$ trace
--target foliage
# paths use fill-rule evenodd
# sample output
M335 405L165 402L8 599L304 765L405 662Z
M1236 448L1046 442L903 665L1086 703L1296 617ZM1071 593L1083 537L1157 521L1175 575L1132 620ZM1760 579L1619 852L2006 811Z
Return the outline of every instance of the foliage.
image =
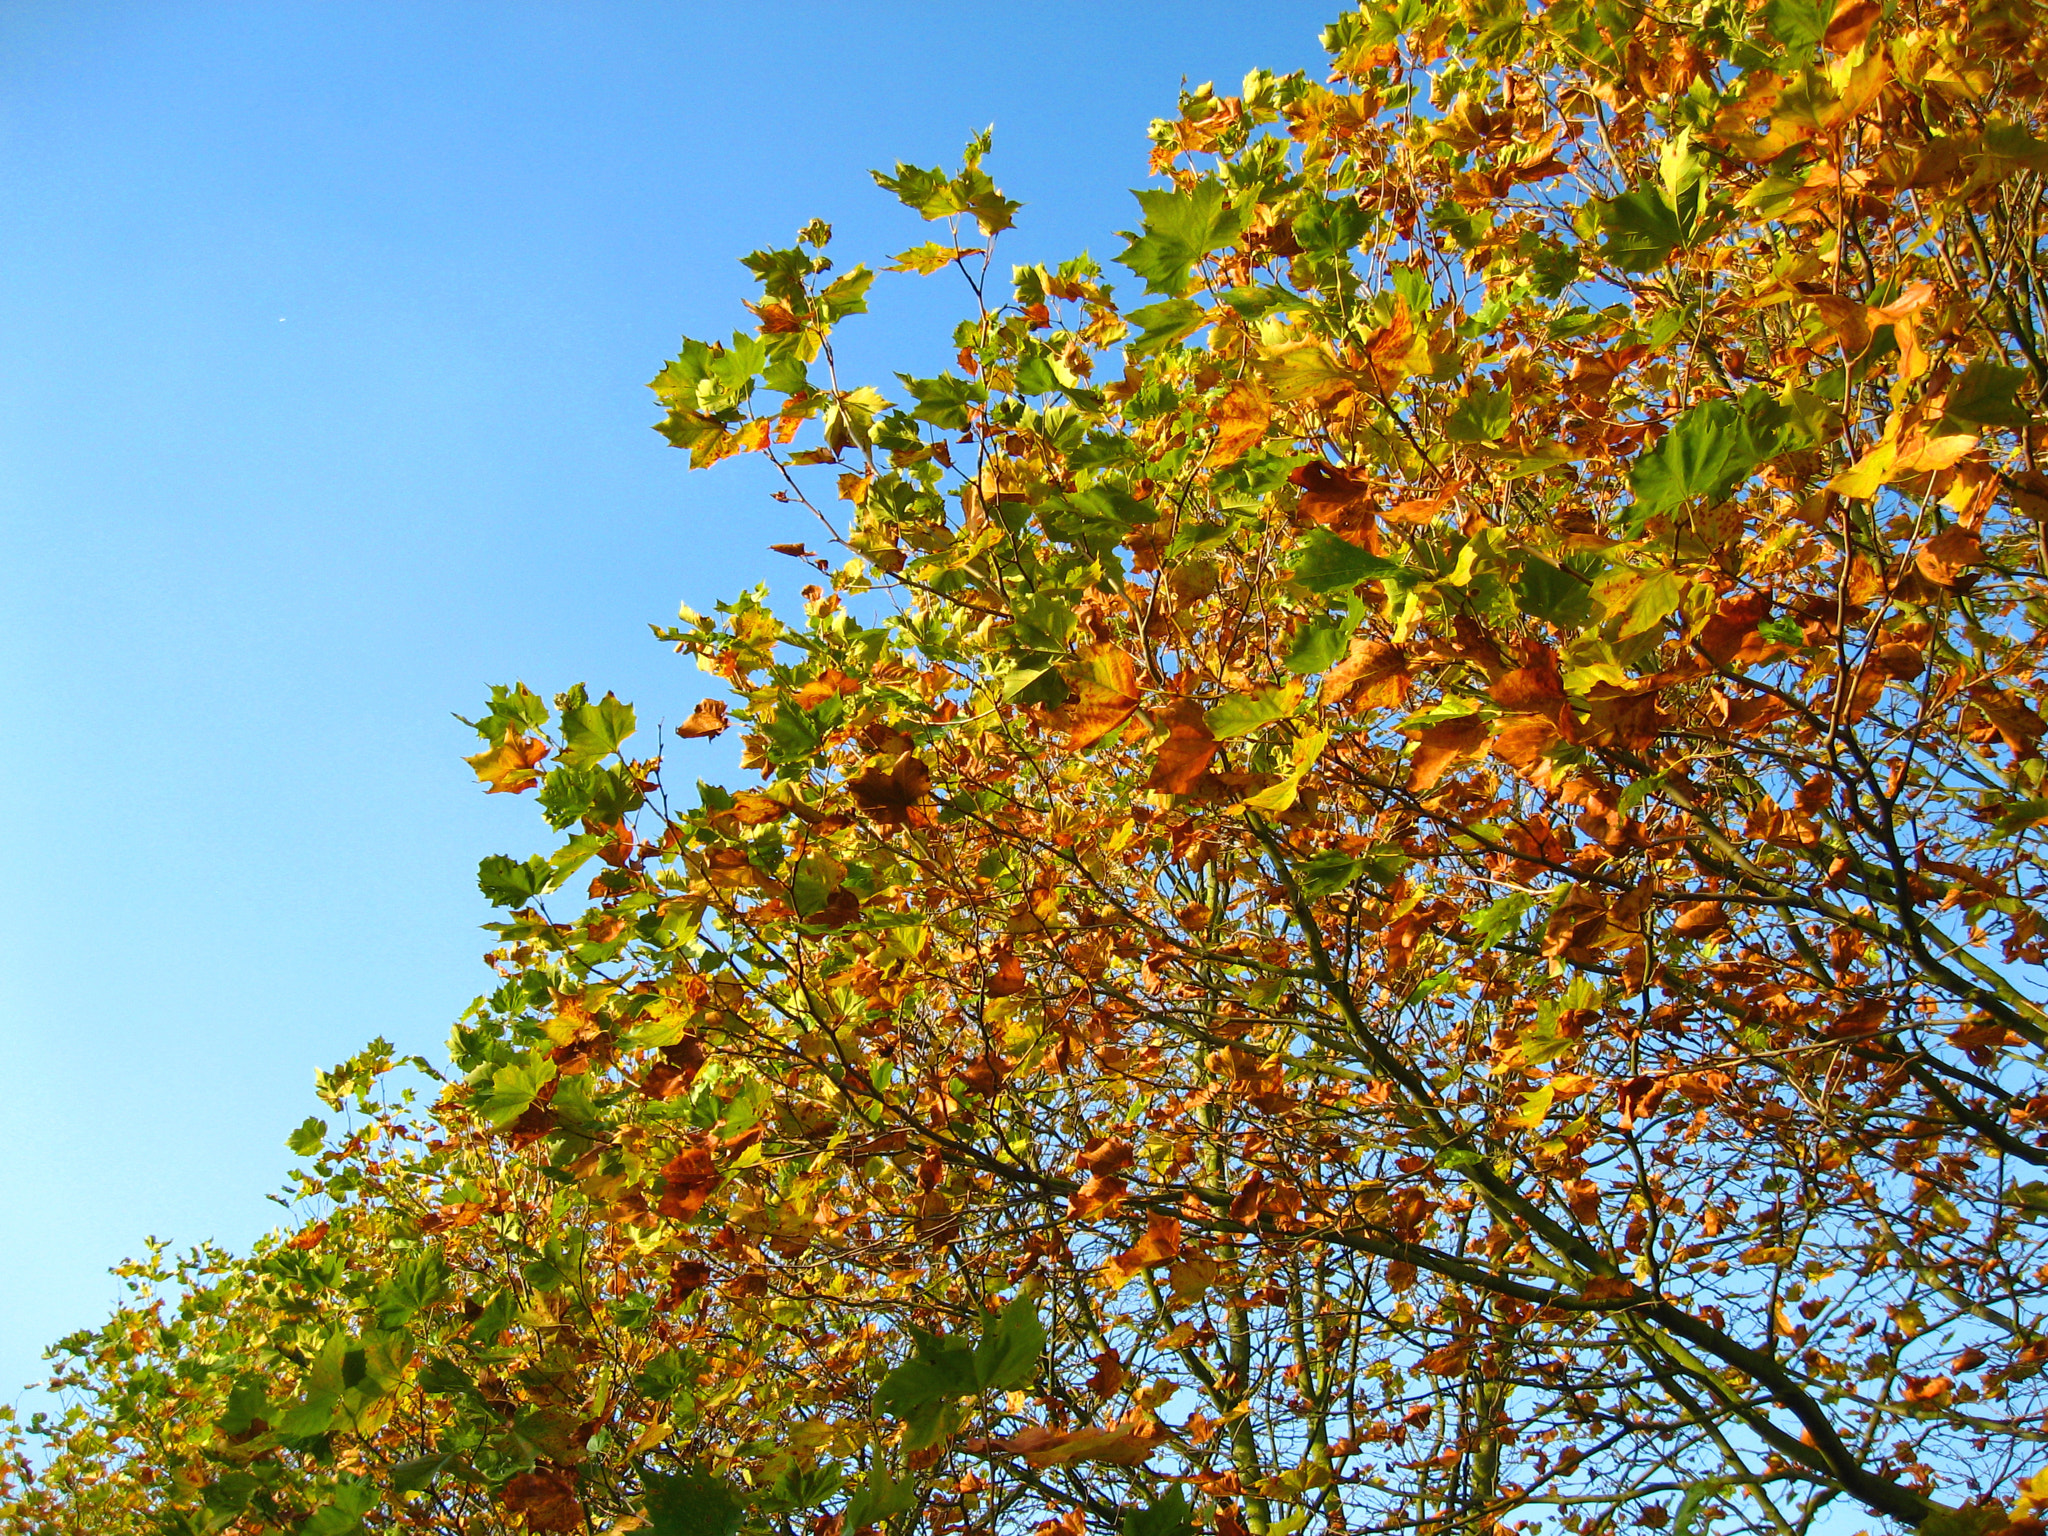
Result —
M1331 26L1329 82L1254 73L1235 97L1197 88L1161 123L1123 261L1145 292L1127 309L1087 256L996 281L992 246L1014 216L971 143L960 172L901 166L878 181L946 233L891 267L966 278L957 372L848 388L831 345L875 277L834 267L824 226L751 258L757 324L725 343L689 342L655 381L665 435L700 465L763 453L833 541L797 616L754 592L658 631L730 691L687 716L685 741L737 730L757 788L688 787L617 699L497 690L472 765L494 792L535 792L558 850L484 862L503 984L455 1030L453 1081L426 1113L384 1095L382 1047L323 1080L349 1127L302 1126L300 1194L326 1213L252 1254L136 1266L137 1302L56 1352L72 1403L0 1506L25 1531L968 1531L1289 1536L1300 1529L1798 1531L1840 1508L1933 1532L2037 1533L2048 1356L2042 889L2048 482L2042 475L2042 7L1714 0L1668 15L1600 0L1391 0Z

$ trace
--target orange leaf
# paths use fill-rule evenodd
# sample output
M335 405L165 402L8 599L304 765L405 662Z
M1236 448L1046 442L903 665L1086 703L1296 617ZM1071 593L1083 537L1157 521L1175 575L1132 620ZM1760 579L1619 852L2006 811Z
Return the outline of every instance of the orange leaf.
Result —
M479 780L488 784L490 793L520 793L532 787L539 779L534 767L552 750L544 740L520 736L515 727L507 726L501 743L465 759L473 768Z
M1155 1214L1149 1217L1146 1234L1131 1248L1107 1261L1103 1268L1103 1279L1111 1289L1119 1288L1141 1271L1169 1263L1178 1256L1181 1246L1181 1223L1173 1218Z
M1208 460L1213 468L1232 463L1264 439L1271 421L1273 405L1271 394L1262 383L1252 377L1234 382L1209 413L1209 419L1218 429Z
M1066 677L1073 695L1069 702L1054 712L1054 722L1067 733L1069 746L1078 749L1089 747L1125 723L1138 706L1140 695L1135 661L1119 647L1105 644L1090 646L1079 654L1080 665Z
M1173 794L1188 794L1207 770L1218 749L1218 744L1209 729L1202 708L1194 699L1174 699L1155 717L1168 728L1168 737L1158 750L1152 772L1147 780L1146 788Z
M1412 793L1427 794L1454 764L1465 759L1484 755L1491 732L1490 723L1476 713L1458 717L1423 728L1418 735L1408 786Z
M716 737L729 727L728 708L722 701L707 699L701 702L687 719L676 728L675 734L685 739Z
M1167 1435L1154 1416L1142 1410L1136 1410L1112 1426L1088 1427L1066 1433L1034 1425L998 1443L1004 1449L1022 1456L1034 1468L1090 1461L1131 1467L1143 1463Z

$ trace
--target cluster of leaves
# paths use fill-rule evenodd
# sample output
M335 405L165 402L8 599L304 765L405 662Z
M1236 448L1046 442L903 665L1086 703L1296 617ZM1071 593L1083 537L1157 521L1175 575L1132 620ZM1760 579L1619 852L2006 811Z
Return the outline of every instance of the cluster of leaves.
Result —
M1235 97L1194 89L1152 130L1154 187L1118 260L1145 290L1127 307L1088 257L995 279L993 247L1014 216L971 143L959 173L902 166L877 180L948 237L902 253L893 270L965 278L957 372L846 388L832 346L874 274L835 274L824 226L746 261L761 283L751 331L685 348L652 385L693 465L762 453L831 542L797 617L755 591L657 632L725 685L679 728L685 741L737 730L757 788L680 787L617 699L497 690L472 765L494 792L534 792L560 848L483 864L503 982L455 1031L456 1072L428 1113L377 1096L389 1050L359 1057L324 1085L363 1119L335 1141L308 1125L302 1193L332 1210L248 1258L136 1269L157 1292L59 1349L73 1405L6 1482L0 1512L26 1529L885 1532L1284 1536L1301 1530L1799 1532L1837 1504L1941 1536L2038 1536L2048 1337L2044 658L2048 605L2042 5L1710 0L1667 14L1603 0L1391 0L1332 25L1328 81L1254 73Z

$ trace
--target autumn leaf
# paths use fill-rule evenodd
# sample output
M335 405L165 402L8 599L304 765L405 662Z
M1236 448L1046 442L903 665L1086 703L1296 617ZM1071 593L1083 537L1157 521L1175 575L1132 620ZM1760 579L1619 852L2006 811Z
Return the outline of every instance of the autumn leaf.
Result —
M540 738L522 736L515 728L508 726L501 741L496 745L465 759L473 768L479 780L489 785L488 793L522 793L538 782L536 766L551 750L549 744Z
M1201 706L1193 699L1179 698L1154 713L1155 722L1167 726L1167 736L1157 750L1152 771L1145 782L1147 788L1177 795L1189 794L1218 752L1218 744L1209 729Z
M584 1510L576 1495L575 1481L568 1473L550 1470L537 1470L515 1476L502 1490L500 1498L507 1511L523 1519L527 1530L537 1532L575 1532L584 1527Z
M1077 657L1077 665L1066 673L1070 699L1056 710L1054 717L1067 734L1069 746L1079 749L1089 748L1123 725L1134 713L1142 697L1135 662L1127 651L1115 645L1097 645L1084 648Z
M862 812L879 825L896 826L914 822L921 801L930 791L931 777L929 768L914 756L906 753L887 769L871 769L848 781L847 788Z
M1101 1270L1101 1282L1112 1291L1119 1289L1142 1271L1170 1263L1180 1252L1182 1237L1181 1223L1176 1219L1155 1214L1149 1218L1146 1233L1137 1243L1106 1261Z
M1233 382L1222 398L1210 411L1209 418L1217 430L1211 446L1209 461L1213 468L1234 462L1265 439L1272 417L1273 400L1269 392L1256 377Z
M1060 1432L1040 1425L1025 1429L999 1442L1003 1450L1023 1456L1028 1465L1039 1468L1088 1463L1128 1466L1142 1465L1167 1436L1155 1417L1145 1410L1135 1410L1112 1425Z
M1428 794L1453 765L1483 755L1492 733L1491 724L1484 716L1474 713L1459 716L1424 727L1415 732L1415 746L1408 779L1408 790L1419 795Z
M728 708L721 700L704 699L675 731L678 736L686 739L716 737L729 727Z

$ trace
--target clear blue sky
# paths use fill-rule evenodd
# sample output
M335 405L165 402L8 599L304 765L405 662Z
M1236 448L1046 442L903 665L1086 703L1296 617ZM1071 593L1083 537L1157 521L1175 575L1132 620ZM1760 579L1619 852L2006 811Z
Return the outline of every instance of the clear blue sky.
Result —
M645 383L683 334L721 334L742 319L739 256L824 216L844 265L928 238L865 174L900 157L932 164L992 120L996 181L1024 203L1013 260L1113 253L1144 175L1146 121L1172 111L1177 83L1321 65L1315 36L1339 0L1082 4L300 3L201 4L0 3L0 657L14 723L0 778L0 1398L39 1374L44 1343L97 1317L116 1293L104 1270L151 1235L242 1244L272 1224L287 1131L314 1108L310 1076L376 1034L436 1056L451 1021L485 983L477 859L533 843L531 805L482 796L458 756L477 745L450 717L514 677L549 693L582 679L675 720L707 689L645 627L765 577L791 587L799 573L763 546L806 535L745 465L697 475L653 433ZM936 279L885 278L851 342L862 376L937 365L962 296Z

